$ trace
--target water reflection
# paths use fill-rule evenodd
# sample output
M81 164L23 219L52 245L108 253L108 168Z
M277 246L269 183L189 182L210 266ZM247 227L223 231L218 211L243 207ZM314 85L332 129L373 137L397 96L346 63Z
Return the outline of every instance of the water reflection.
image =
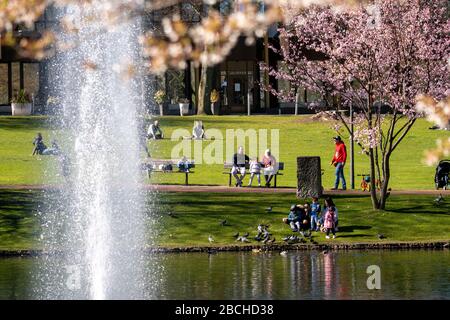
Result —
M450 251L369 251L330 252L326 254L319 252L289 252L286 256L282 256L277 252L256 254L252 253L182 254L157 254L148 264L147 271L150 275L155 272L155 265L160 267L158 274L162 276L157 284L147 284L147 290L152 292L152 297L158 299L343 299L450 299ZM40 285L32 282L31 271L39 258L0 259L0 299L13 299L34 298L33 288ZM366 270L369 265L378 265L381 269L381 290L369 290L366 285L367 276Z
M353 251L351 252L330 252L326 254L319 252L290 252L285 258L277 253L254 254L250 253L220 253L212 255L198 254L188 254L166 255L160 257L165 268L164 284L159 288L159 298L184 299L397 299L403 298L424 299L450 299L450 255L448 251L373 251L367 252ZM368 276L366 270L369 265L377 265L381 267L382 285L381 290L368 290L366 283Z

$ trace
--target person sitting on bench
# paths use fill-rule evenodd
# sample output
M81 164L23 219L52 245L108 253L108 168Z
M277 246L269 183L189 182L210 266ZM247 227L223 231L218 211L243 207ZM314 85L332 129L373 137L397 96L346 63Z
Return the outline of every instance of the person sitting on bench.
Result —
M270 184L273 177L277 172L277 163L275 158L271 153L270 149L267 149L264 154L262 158L262 163L264 167L263 169L263 173L265 178L266 183L265 186L270 188Z
M195 120L194 125L192 132L192 139L199 140L206 139L204 127L202 121L196 121Z
M34 147L32 154L33 155L42 155L43 151L47 148L43 141L43 138L41 133L37 133L37 135L34 139L33 143Z
M243 180L245 176L246 172L246 164L248 164L250 159L249 158L244 152L244 147L240 146L237 153L233 155L233 166L231 170L231 174L235 177L236 181L236 187L242 187ZM240 178L239 176L238 174L240 174Z
M184 156L178 161L177 166L179 170L185 172L189 172L189 169L193 167L193 163L186 158L186 156Z
M155 120L149 127L147 134L148 138L156 140L157 139L163 139L164 137L164 135L159 125L159 121L157 120Z

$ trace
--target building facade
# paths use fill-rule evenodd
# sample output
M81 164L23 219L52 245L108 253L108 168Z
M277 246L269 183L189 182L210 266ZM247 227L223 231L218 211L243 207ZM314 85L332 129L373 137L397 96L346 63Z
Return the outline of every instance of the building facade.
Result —
M269 82L271 86L275 88L289 89L289 83L270 78L265 72L260 70L259 64L264 61L273 67L281 67L279 57L266 47L269 43L278 47L278 37L277 26L272 26L267 32L267 37L256 40L254 44L249 46L245 43L245 39L240 39L238 43L227 58L220 64L208 69L205 103L206 112L210 113L209 95L214 88L220 92L220 114L244 114L250 109L251 113L292 113L294 109L294 102L282 101L264 91L261 84ZM46 105L49 95L49 86L51 76L47 67L52 58L40 62L20 57L13 49L2 46L0 60L0 112L5 113L10 112L10 102L14 94L23 88L33 97L34 110L39 113L47 112ZM166 92L167 100L164 106L166 114L177 114L179 109L177 102L179 98L186 98L191 101L190 112L196 113L197 90L201 70L188 63L188 67L184 70L169 70L162 76L145 75L142 80L142 94L145 106L150 110L156 110L156 105L153 100L154 91L162 89ZM156 33L161 32L161 21L166 16L177 14L189 25L197 23L207 14L208 7L200 0L182 1L182 2L160 10L145 13L142 18L144 30L151 30ZM16 26L16 37L36 37L45 30L57 24L53 8L48 8L45 13L35 24L33 28L27 29L22 26ZM319 98L312 93L303 90L301 96L300 111L306 112L308 103L314 101ZM224 16L232 11L231 0L223 0L217 3L217 7Z

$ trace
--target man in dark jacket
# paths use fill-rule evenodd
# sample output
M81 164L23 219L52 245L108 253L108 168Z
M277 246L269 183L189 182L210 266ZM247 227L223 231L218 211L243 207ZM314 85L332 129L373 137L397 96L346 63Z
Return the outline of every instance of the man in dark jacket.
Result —
M231 172L235 178L236 180L236 186L238 187L242 187L243 180L245 176L246 172L246 164L247 166L250 160L248 156L244 153L244 150L242 146L240 146L237 153L233 155L233 168L232 166Z

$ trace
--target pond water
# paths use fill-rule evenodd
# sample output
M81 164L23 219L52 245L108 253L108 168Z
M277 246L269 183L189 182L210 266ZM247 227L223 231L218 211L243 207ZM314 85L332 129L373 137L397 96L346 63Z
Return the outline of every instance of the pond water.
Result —
M150 278L159 279L157 283L146 283L147 296L153 299L450 299L450 250L409 250L407 251L341 251L325 253L313 251L289 252L284 256L278 252L264 253L251 253L245 252L208 254L204 253L156 254L149 258L147 270ZM0 299L34 299L36 290L39 286L33 274L40 257L32 258L0 258ZM381 289L368 290L367 285L367 268L370 264L380 266L381 276Z

